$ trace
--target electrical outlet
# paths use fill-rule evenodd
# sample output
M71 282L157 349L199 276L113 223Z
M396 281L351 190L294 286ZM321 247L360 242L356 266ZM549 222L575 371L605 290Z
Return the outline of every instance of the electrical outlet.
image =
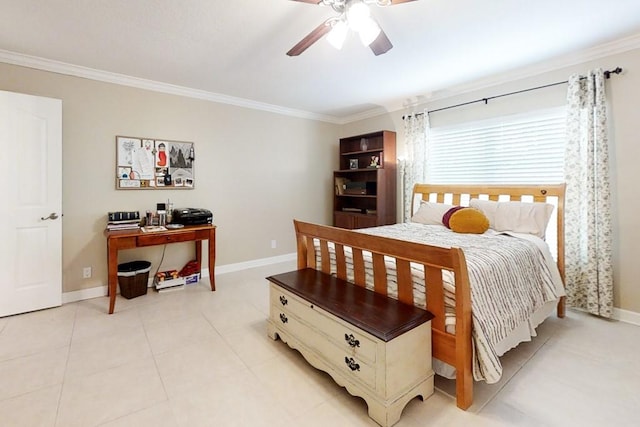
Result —
M274 238L274 240L271 240L271 248L274 249L277 247L277 242Z
M92 268L90 267L87 267L83 268L83 277L84 279L91 278L92 274Z

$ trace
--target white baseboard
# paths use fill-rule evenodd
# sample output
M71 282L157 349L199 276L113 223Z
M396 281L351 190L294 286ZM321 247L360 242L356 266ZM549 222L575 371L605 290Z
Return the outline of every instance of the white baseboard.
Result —
M219 275L243 270L258 267L284 262L291 261L296 259L296 253L292 253L274 257L266 258L231 264L216 267L216 276ZM105 285L68 292L63 292L62 297L62 304L70 303L93 298L102 297L108 295L108 287ZM208 267L201 270L201 280L209 277ZM148 286L152 287L153 280L150 276Z
M295 253L291 253L278 256L248 261L239 263L224 265L216 268L216 275L239 271L252 268L258 267L285 262L289 261L296 260L297 254Z
M614 308L612 318L623 322L640 326L640 313L622 309Z
M107 295L107 286L101 286L83 289L77 291L65 292L62 293L62 304L64 304L100 297Z

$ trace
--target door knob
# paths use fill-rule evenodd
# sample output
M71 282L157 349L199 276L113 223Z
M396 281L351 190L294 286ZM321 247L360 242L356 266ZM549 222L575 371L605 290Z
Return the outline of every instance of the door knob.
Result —
M47 217L41 217L41 220L50 220L48 219L54 220L58 218L58 215L54 212L53 212Z

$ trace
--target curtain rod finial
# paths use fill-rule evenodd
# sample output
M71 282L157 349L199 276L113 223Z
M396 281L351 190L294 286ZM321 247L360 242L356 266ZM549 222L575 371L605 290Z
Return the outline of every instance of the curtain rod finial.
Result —
M617 67L613 70L608 70L604 72L604 75L606 79L609 79L611 76L611 74L619 74L623 71L621 67Z

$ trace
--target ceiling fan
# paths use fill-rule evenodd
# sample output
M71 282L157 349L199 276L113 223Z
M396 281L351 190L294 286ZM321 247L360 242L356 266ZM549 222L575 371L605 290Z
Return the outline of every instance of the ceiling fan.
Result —
M327 34L327 41L340 50L350 29L358 34L363 44L370 47L373 53L377 56L385 53L393 47L390 41L378 24L370 15L369 5L374 4L381 7L410 2L416 0L292 0L305 3L318 4L332 7L339 15L329 18L312 31L287 52L287 56L298 56L317 41Z

